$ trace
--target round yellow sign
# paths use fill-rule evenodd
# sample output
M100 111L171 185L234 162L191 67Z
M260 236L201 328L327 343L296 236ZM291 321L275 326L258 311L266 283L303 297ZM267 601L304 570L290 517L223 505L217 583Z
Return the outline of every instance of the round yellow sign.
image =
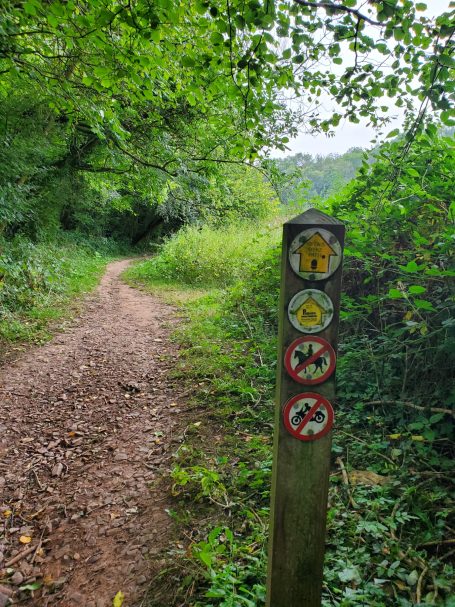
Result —
M342 257L341 245L335 235L327 230L320 228L312 228L302 231L292 242L289 251L289 258L290 264L295 273L301 277L308 280L322 280L327 278L333 274L340 265Z
M297 293L291 300L288 307L288 316L291 323L296 329L302 332L311 334L319 332L326 328L333 319L334 309L333 304L329 296L322 291L314 289L306 289Z

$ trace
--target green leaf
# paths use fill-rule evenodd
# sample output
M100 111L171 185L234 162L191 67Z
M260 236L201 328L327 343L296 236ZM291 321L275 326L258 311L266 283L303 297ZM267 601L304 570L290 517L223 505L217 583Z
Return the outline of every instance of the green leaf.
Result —
M437 310L433 307L432 303L426 300L419 299L415 299L413 302L416 307L423 310L431 311L435 311Z
M47 18L48 22L51 26L55 28L58 27L59 23L59 21L56 16L51 13L48 13Z
M450 55L442 54L437 59L440 64L451 68L455 66L455 60Z
M447 110L441 113L441 120L445 125L450 126L455 126L455 115L451 112Z
M337 574L341 582L345 582L345 583L353 581L359 582L361 579L361 577L357 567L353 566L349 566L351 567L347 567Z
M389 138L396 137L398 134L399 136L400 130L397 128L388 133L386 137Z
M183 56L181 61L183 66L189 68L194 67L195 63L195 60L191 57L187 56Z
M409 292L410 293L414 295L415 294L420 294L424 293L427 289L425 287L418 285L413 285L408 288Z
M404 296L404 294L400 291L397 289L393 288L391 289L390 289L388 293L388 297L392 299L396 299L403 298Z
M406 169L406 173L414 177L420 177L420 176L419 172L415 169L411 167Z
M156 29L151 29L149 30L150 38L153 42L158 43L161 41L161 30L158 28L154 28Z
M35 16L37 13L36 8L33 4L29 2L25 2L23 6L24 10L28 15Z
M23 585L18 588L22 591L28 590L31 591L37 590L41 588L42 586L42 582L34 582L32 583Z
M414 261L409 261L406 266L401 266L400 264L399 268L405 272L410 273L416 273L424 267L422 266L418 266L416 262Z
M224 43L224 38L221 34L217 32L213 32L210 37L211 42L215 45L219 45Z

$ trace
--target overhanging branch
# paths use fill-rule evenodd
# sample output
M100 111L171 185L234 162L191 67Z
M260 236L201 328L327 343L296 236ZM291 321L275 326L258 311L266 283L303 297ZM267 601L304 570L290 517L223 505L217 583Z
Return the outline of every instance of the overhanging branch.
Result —
M126 169L121 169L113 167L96 167L89 164L79 164L73 168L75 168L75 170L96 173L104 173L123 174L128 173L131 169L131 167L125 168Z
M384 24L380 22L374 20L362 13L357 9L341 5L335 4L332 2L318 1L320 2L313 2L305 0L293 0L298 4L305 7L312 8L320 8L332 10L349 14L354 15L359 21L362 20L372 25L379 26L383 26Z
M177 173L168 170L167 165L173 161L170 161L161 165L147 161L139 157L125 149L116 141L112 139L116 147L123 153L139 164L146 167L151 168L157 169L173 177L177 177Z

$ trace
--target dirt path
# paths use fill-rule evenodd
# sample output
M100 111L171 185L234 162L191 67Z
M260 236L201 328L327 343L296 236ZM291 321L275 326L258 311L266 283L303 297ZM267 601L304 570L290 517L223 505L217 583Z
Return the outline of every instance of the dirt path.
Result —
M146 583L159 565L151 557L159 552L169 534L169 519L164 498L153 485L158 467L168 460L179 442L177 421L182 402L167 376L178 353L175 346L168 341L170 323L176 320L172 308L122 283L118 277L129 261L110 264L96 294L88 301L84 313L75 326L43 347L34 350L0 370L0 607L7 604L6 597L16 590L11 600L22 605L68 607L108 607L119 590L126 595L124 607L140 605ZM43 583L42 588L33 592L18 590L22 585L36 581ZM7 567L14 556L31 547L36 548L26 557Z

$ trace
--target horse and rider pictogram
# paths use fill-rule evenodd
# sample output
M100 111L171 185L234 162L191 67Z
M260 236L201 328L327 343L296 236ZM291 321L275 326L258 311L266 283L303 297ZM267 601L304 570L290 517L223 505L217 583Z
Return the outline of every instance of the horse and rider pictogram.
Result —
M298 382L307 385L313 385L322 383L328 379L334 371L336 366L336 355L334 349L327 341L319 337L305 336L297 339L290 344L286 351L284 361L286 370L293 379Z

